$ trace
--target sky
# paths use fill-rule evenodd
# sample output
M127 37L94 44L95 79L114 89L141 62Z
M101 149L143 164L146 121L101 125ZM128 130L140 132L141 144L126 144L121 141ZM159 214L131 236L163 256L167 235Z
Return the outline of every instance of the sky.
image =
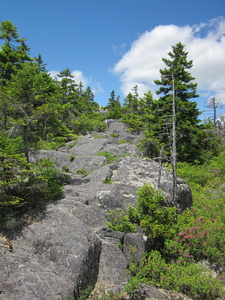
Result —
M213 97L220 103L225 103L225 35L225 0L161 0L155 1L145 0L8 0L0 0L0 21L10 20L17 28L20 38L26 38L32 58L40 54L49 72L53 77L61 71L69 68L77 83L82 81L85 87L90 86L95 96L94 100L102 106L106 106L112 90L119 96L122 104L125 96L137 85L140 97L150 89L156 99L155 91L157 87L154 83L154 79L160 79L159 70L166 67L161 58L169 58L168 53L176 43L181 42L185 45L185 49L188 53L188 60L193 60L193 68L189 71L198 84L198 93L200 97L195 100L200 111L204 111L201 118L213 117L212 109L207 108L207 100ZM225 113L225 108L217 108L217 115Z

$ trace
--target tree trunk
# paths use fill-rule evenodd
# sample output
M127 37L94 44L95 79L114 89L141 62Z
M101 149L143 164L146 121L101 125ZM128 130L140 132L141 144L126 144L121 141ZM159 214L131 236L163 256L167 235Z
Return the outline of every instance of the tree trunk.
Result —
M24 153L28 163L29 163L29 158L28 143L28 125L26 125L28 124L24 125L23 130L24 128L23 133L24 137L23 135L24 144Z
M176 104L174 82L173 74L172 76L173 92L173 114L172 112L173 120L173 127L172 131L173 142L172 157L173 175L173 199L174 205L176 202L177 186L177 182L176 159Z

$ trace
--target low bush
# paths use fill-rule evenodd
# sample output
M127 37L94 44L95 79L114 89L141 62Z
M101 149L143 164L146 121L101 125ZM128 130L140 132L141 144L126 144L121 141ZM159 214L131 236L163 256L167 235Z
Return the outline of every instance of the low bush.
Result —
M151 251L143 260L141 265L139 267L134 263L130 265L129 273L132 277L125 289L132 297L141 283L151 284L152 283L159 285L163 288L168 290L172 290L183 293L197 300L212 300L222 296L224 291L222 284L216 279L212 277L212 276L206 268L199 264L191 263L181 260L177 261L177 263L171 262L172 263L167 263L160 253L159 251Z
M102 151L98 153L98 156L105 156L106 160L107 160L105 164L109 164L115 162L117 159L116 155L110 153L106 151Z
M123 232L127 233L136 232L137 228L137 226L136 225L131 223L127 215L121 210L111 210L108 217L108 222L105 224L110 228L111 228L116 231Z
M0 218L3 220L10 216L12 217L19 209L20 214L34 208L45 205L47 202L58 199L62 196L62 186L66 179L66 176L55 168L53 163L48 159L41 160L35 165L26 163L24 159L17 161L16 169L13 165L13 171L11 168L10 172L12 172L10 178L13 173L14 178L0 181Z
M120 211L116 213L111 213L109 226L113 225L112 229L122 231L131 229L123 225L129 224L142 227L146 234L150 237L153 242L151 251L145 254L145 258L139 266L132 262L129 268L130 280L125 290L135 299L135 291L142 282L148 284L153 283L159 285L166 289L181 292L187 295L193 299L205 299L210 300L217 299L225 294L225 290L220 280L213 278L209 270L204 267L200 262L207 261L212 263L221 270L225 270L225 218L224 214L225 204L225 191L222 180L224 173L221 169L217 173L214 162L214 172L218 177L213 178L207 171L213 166L209 164L205 175L201 175L205 184L201 185L197 177L193 174L191 165L187 176L193 192L194 204L192 208L187 209L177 216L175 207L168 207L163 196L159 191L155 191L148 183L138 190L137 206L129 206L126 213Z

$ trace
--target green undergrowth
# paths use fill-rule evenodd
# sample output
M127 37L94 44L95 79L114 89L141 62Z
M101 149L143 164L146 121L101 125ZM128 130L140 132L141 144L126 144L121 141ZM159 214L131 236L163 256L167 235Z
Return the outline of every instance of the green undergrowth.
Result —
M66 179L66 175L57 170L52 162L48 159L39 160L36 164L27 163L25 158L19 155L15 156L14 154L14 158L7 157L1 164L2 170L0 173L0 228L5 228L7 231L7 221L17 216L22 218L23 214L41 207L43 208L49 202L59 199L63 193L62 188Z
M137 204L134 206L129 206L125 212L119 210L110 212L107 225L116 231L135 232L139 226L143 229L152 242L152 249L144 254L144 258L140 264L131 263L128 270L130 277L126 290L132 299L136 290L141 283L152 283L160 286L165 289L184 293L192 299L205 299L209 300L218 299L224 299L225 291L223 283L225 276L225 201L225 153L221 155L202 166L191 165L186 163L182 163L178 164L178 175L183 178L191 187L193 198L193 206L177 216L175 207L169 207L165 205L165 199L159 191L155 191L150 185L144 185L138 192ZM210 268L206 268L204 262L214 267L218 274L218 278L213 278Z
M103 165L109 164L114 162L117 161L118 157L117 159L117 156L106 151L102 151L98 153L98 156L104 156L106 159L106 161Z
M89 173L86 169L82 168L84 169L80 169L76 170L76 173L80 175L82 175L82 177L86 177Z

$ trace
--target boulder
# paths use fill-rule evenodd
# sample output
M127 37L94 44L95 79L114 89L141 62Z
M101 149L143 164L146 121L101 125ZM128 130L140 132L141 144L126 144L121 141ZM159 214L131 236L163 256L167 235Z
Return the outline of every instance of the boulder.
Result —
M144 255L144 252L148 250L147 244L148 245L147 241L148 241L147 237L142 233L130 233L125 235L123 243L123 252L127 260L128 264L132 262L135 262L137 265L141 261Z
M150 184L156 189L161 190L167 199L169 205L172 201L173 178L170 171L163 167L160 167L158 163L153 161L131 155L120 159L117 165L117 167L113 172L112 181L118 184L126 185L128 187L134 187L137 189L143 186L143 184ZM177 197L176 204L179 212L180 212L187 208L192 206L192 196L190 188L181 178L177 178Z
M97 155L101 150L102 152L103 148L107 143L108 142L107 139L103 138L93 138L85 137L78 142L77 142L75 146L70 149L69 148L69 153L77 155L87 156L92 155Z
M55 164L58 169L62 170L66 170L70 172L76 173L77 171L82 169L88 171L92 171L98 168L103 164L107 161L106 160L104 156L92 156L88 155L84 156L74 155L70 153L60 152L61 151L47 150L39 150L37 151L31 151L30 154L30 162L32 163L36 163L38 159L39 160L45 159L49 159Z
M35 221L30 225L24 229L22 235L12 241L12 252L4 251L0 257L0 269L4 271L4 276L1 277L1 289L0 299L10 300L21 299L67 299L71 295L77 295L79 289L89 285L94 286L98 276L99 263L101 250L101 242L88 225L76 217L75 213L57 204L48 205L48 207L42 219Z

